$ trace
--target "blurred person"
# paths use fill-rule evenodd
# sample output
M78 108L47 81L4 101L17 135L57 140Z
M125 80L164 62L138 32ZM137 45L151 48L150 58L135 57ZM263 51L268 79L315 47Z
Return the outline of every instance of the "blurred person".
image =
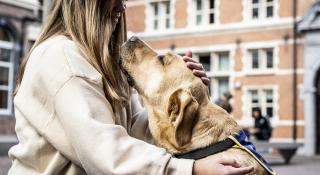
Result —
M148 122L145 110L141 107L137 95L132 93L125 77L122 73L118 64L120 47L126 37L124 12L126 7L124 1L114 0L53 0L51 9L41 34L31 51L21 66L14 99L16 122L16 131L19 143L10 149L9 155L13 162L8 175L27 175L48 174L52 175L111 174L181 174L242 175L251 171L253 167L242 167L232 158L227 158L212 156L195 161L191 160L174 158L163 149L152 145L153 141L148 128ZM190 58L190 52L184 58L187 66L208 85L209 81L201 65Z
M225 91L227 92L224 92L222 96L215 102L216 104L225 110L230 114L231 113L233 109L231 103L230 105L230 100L231 100L233 96L232 95L229 91Z
M272 128L270 122L268 118L262 115L261 110L260 108L254 108L252 112L252 116L254 119L254 128L253 128L249 130L250 134L254 135L257 140L259 140L268 141L270 138L272 134Z

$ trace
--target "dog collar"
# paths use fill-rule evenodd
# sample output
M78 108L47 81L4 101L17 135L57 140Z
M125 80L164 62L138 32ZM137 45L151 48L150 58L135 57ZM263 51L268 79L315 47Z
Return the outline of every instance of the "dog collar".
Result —
M208 156L224 151L234 146L235 144L235 143L232 139L228 138L226 138L226 139L210 145L206 147L190 151L190 152L179 154L175 154L174 157L179 158L188 159L192 159L196 160L207 157Z

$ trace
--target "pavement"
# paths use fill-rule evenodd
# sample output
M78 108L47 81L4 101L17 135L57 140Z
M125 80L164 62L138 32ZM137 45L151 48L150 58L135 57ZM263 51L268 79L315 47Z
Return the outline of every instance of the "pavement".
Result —
M11 163L10 159L6 156L0 156L0 175L7 175L7 173L11 165Z
M278 175L300 175L304 174L311 175L319 175L320 169L320 156L309 157L301 156L296 156L292 159L290 164L288 165L284 164L282 158L281 158L277 156L267 156L269 157L265 157L270 164L272 168L276 171ZM5 156L0 157L0 175L6 175L10 166L11 166L11 162L9 158Z

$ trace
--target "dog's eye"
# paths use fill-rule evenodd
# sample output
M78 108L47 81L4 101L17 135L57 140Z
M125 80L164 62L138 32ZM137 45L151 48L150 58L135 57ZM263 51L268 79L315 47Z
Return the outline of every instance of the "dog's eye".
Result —
M164 60L165 56L163 55L159 55L158 58L160 61L163 66L164 64Z

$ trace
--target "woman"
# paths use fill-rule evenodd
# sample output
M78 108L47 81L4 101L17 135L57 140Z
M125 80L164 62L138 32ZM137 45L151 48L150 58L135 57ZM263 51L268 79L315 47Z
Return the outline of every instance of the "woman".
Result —
M251 171L252 167L239 168L238 164L231 158L217 158L213 156L197 161L172 158L165 150L149 144L152 142L148 127L146 114L139 103L136 96L132 95L125 78L122 74L118 65L119 55L119 48L126 36L123 14L126 6L122 0L53 0L50 14L46 21L42 33L28 57L22 65L15 96L16 132L19 140L19 144L10 149L9 155L14 162L8 174L21 175L53 174L62 175L71 175L90 174L94 175L107 174L184 174L243 174ZM205 82L209 81L198 63L190 62L191 58L186 57L189 66Z

